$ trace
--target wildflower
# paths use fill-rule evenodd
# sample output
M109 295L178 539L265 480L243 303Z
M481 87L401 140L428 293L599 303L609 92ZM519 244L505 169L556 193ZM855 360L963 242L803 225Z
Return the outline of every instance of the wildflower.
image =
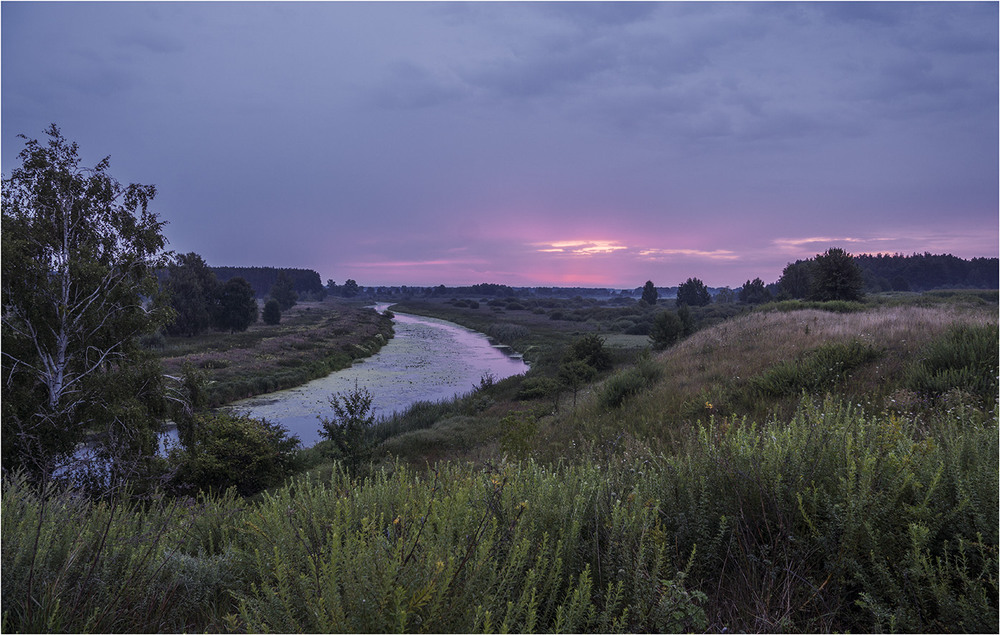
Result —
M712 410L714 405L709 402L707 400L705 403L705 408L709 410Z

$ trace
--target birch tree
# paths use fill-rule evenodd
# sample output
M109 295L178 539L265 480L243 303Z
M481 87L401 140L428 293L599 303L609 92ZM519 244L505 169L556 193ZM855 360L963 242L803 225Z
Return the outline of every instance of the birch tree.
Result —
M165 265L163 223L147 207L156 194L154 185L122 185L108 173L110 158L104 158L92 168L82 167L77 145L64 139L55 124L46 129L47 143L25 138L19 166L2 183L2 439L4 470L25 469L42 479L72 458L77 443L86 438L99 440L100 453L122 457L147 457L155 451L157 419L164 414L164 392L158 363L138 346L138 337L166 324L171 312L157 302L156 269ZM114 469L121 469L128 461L121 461Z

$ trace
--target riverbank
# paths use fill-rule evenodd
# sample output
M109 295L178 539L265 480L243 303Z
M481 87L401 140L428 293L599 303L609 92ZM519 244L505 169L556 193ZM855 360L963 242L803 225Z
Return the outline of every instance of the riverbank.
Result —
M238 400L298 386L350 366L354 361L377 353L394 335L391 318L361 304L332 299L321 302L301 303L287 311L278 325L255 324L243 333L208 332L194 337L168 337L158 352L166 374L179 377L186 363L205 375L207 404L211 407L221 406Z
M371 395L371 414L377 419L390 418L409 410L414 404L447 402L476 390L485 380L491 384L526 372L529 368L520 358L509 354L492 345L486 336L449 322L395 312L393 340L376 355L350 367L314 380L300 386L233 403L233 409L279 424L298 438L306 449L321 441L316 417L330 414L329 397L333 394L347 394L359 387Z

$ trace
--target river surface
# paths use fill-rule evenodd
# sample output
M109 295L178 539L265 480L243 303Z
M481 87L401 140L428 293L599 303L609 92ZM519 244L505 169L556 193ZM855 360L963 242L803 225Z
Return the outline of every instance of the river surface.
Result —
M528 367L520 356L512 355L509 348L495 346L485 335L447 321L396 312L394 320L394 337L374 356L358 360L350 367L298 387L235 402L230 408L281 424L300 439L305 448L320 441L318 416L333 417L329 399L332 393L347 393L356 387L367 389L373 396L372 402L375 418L391 416L395 412L402 412L417 401L442 401L472 391L487 373L497 380L526 372ZM383 311L391 305L378 304L376 310Z

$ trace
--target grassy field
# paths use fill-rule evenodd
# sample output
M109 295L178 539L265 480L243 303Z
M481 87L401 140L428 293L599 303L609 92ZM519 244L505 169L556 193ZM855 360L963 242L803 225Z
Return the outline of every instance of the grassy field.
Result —
M285 312L279 325L268 325L258 322L242 333L207 332L193 337L167 337L158 349L165 371L172 376L181 376L184 365L189 364L204 374L207 381L209 405L216 406L240 399L296 386L349 366L355 359L375 354L392 336L391 320L357 303L329 300L319 303L302 303Z
M424 403L371 429L375 463L361 474L348 474L317 447L306 452L310 470L250 499L230 493L189 500L166 497L88 499L55 488L39 493L17 479L5 480L3 495L3 631L450 632L997 632L998 625L1000 462L997 415L998 337L995 295L892 296L858 306L780 304L731 314L699 313L700 330L660 353L640 353L643 313L627 306L459 306L446 302L396 308L451 319L535 350L532 372L477 389L452 403ZM576 393L527 390L552 374L571 343L590 332L605 336L615 362Z

